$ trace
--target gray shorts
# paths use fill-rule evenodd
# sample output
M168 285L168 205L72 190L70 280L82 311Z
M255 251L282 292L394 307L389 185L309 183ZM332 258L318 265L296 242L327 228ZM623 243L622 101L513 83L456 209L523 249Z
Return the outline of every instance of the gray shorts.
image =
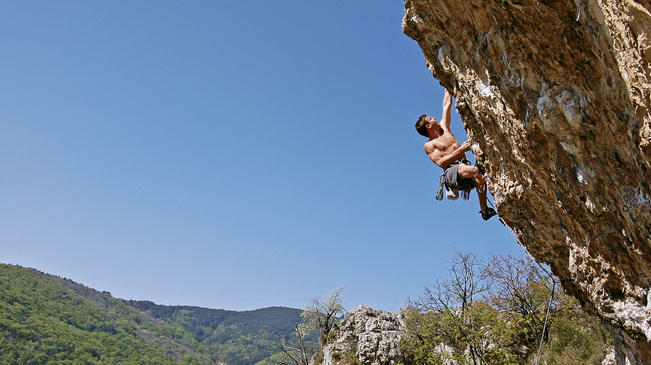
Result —
M447 190L460 191L465 192L462 195L464 199L469 199L469 193L472 189L476 187L475 179L469 178L459 179L458 174L458 168L462 161L457 161L448 167L445 171L445 183Z

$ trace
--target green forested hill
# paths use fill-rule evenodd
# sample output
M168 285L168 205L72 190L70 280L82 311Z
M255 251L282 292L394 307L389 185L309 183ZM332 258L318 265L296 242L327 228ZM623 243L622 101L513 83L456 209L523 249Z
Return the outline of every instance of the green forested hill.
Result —
M300 320L300 310L290 310L286 308L273 307L244 312L240 312L224 321L203 343L218 354L220 359L224 359L227 364L237 364L242 365L247 364L247 357L251 360L263 359L269 350L278 351L278 339L284 337L291 338L296 325ZM316 343L316 338L311 339Z
M108 364L208 364L213 363L206 348L198 343L188 332L179 327L150 319L145 315L107 293L101 293L85 288L93 297L93 301L70 289L63 280L37 271L16 266L0 265L0 364L73 364L99 363Z
M285 337L291 340L295 326L301 321L301 310L281 307L274 307L242 312L210 309L185 306L164 306L145 301L129 301L131 305L140 310L166 322L180 325L210 350L216 359L229 365L246 365L253 364L270 357L273 353L278 351L279 339Z
M284 336L289 336L300 319L300 310L276 307L244 312L240 312L183 306L165 306L143 301L127 301L114 298L107 292L99 292L72 281L18 266L0 264L0 364L204 364L225 363L229 365L240 365L261 363L276 353L278 340Z

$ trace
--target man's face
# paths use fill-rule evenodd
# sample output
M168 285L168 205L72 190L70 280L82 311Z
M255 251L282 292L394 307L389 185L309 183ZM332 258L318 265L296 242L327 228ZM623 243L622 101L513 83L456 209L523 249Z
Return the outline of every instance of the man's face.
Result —
M428 118L426 127L431 134L432 132L437 136L443 135L443 131L441 127L438 123L436 119L432 117L428 117Z

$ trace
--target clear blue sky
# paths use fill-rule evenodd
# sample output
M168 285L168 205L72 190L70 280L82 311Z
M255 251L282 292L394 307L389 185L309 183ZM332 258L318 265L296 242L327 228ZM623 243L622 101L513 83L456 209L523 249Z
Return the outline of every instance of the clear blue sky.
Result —
M443 89L427 70L419 45L401 32L403 1L153 1L7 1L0 3L0 175L0 262L19 264L69 278L121 298L239 310L278 305L299 308L343 284L346 308L364 304L394 312L444 273L455 248L480 254L522 252L509 230L497 220L481 221L475 194L471 201L439 202L432 197L440 170L422 153L425 140L412 127L421 112L440 116ZM453 110L453 130L462 141L466 139L459 117Z

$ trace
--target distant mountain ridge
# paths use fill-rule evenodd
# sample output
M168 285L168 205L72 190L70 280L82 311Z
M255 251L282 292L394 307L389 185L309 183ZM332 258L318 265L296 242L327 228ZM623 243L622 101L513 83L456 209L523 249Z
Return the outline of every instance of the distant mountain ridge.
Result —
M294 328L301 320L299 308L272 307L243 312L187 306L166 306L147 301L137 301L115 298L108 292L101 292L70 280L31 269L13 265L0 264L0 363L16 364L29 363L41 364L53 361L69 360L90 363L114 363L165 364L211 364L220 363L231 365L269 364L271 358L278 355L278 344L281 337L292 339Z

